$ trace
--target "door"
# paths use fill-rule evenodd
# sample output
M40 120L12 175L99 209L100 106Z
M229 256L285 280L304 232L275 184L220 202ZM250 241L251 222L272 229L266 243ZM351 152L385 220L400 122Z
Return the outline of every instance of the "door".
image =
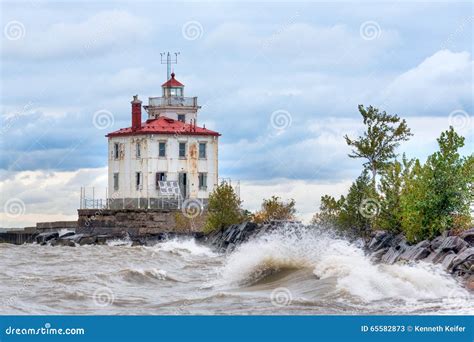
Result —
M185 198L187 197L187 174L185 173L179 173L179 187L181 191L182 197Z

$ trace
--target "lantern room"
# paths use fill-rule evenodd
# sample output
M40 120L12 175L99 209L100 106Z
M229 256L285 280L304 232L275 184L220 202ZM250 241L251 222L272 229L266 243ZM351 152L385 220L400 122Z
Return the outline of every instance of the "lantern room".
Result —
M180 97L184 96L184 86L182 83L175 79L175 72L171 73L171 78L165 82L162 86L162 96L166 98L172 97L176 97L176 96Z

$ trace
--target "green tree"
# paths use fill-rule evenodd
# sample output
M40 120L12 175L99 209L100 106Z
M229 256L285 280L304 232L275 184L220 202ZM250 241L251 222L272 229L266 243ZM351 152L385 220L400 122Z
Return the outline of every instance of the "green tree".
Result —
M233 224L244 222L245 216L240 207L241 201L230 184L224 182L217 186L209 196L208 210L208 214L204 230L206 234Z
M408 160L404 155L401 162L396 160L392 163L390 163L382 170L381 175L380 183L378 187L381 196L380 203L380 212L377 216L375 226L377 229L389 231L396 233L400 232L402 228L402 215L401 200L402 192L404 187L405 181L410 175L411 170L415 161L413 160Z
M339 228L340 224L339 220L340 218L342 206L345 200L344 196L341 196L339 200L337 200L333 197L328 195L323 195L321 198L321 204L320 202L319 212L315 214L312 218L311 223L315 225L331 228Z
M391 160L397 156L395 152L401 141L406 141L412 135L404 119L402 120L396 115L391 115L372 106L366 107L359 105L358 109L363 118L363 122L365 126L364 134L356 139L352 139L345 135L346 143L353 148L349 157L354 158L362 158L368 160L364 164L365 169L369 170L372 175L372 181L374 185L378 171L384 168Z
M462 230L468 227L471 221L470 212L470 207L473 198L472 187L474 176L472 170L473 156L461 157L458 151L464 144L464 138L459 136L452 127L447 131L443 132L438 140L439 150L428 157L427 162L423 165L417 162L406 182L401 198L402 214L402 228L408 240L414 242L438 236L443 232L450 229Z
M339 222L340 227L345 231L353 235L363 237L368 237L373 227L373 223L380 210L380 200L374 188L367 171L365 169L362 173L351 186L342 207Z
M261 223L268 222L272 220L293 220L295 216L296 212L295 205L295 201L292 199L287 202L282 201L279 196L273 196L268 199L264 199L260 210L255 213L253 219L257 223Z

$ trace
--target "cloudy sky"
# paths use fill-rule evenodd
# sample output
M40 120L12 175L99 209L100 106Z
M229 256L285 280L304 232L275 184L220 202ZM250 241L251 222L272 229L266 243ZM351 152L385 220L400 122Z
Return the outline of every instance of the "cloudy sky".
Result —
M357 135L361 128L357 104L373 105L406 118L415 136L399 149L409 156L424 158L436 148L436 137L451 124L467 138L466 154L473 151L473 6L470 1L422 2L392 1L370 2L277 2L247 3L120 1L52 2L33 0L2 2L1 86L0 227L31 225L38 221L75 219L81 185L106 189L106 132L129 126L131 96L138 93L141 98L160 95L160 86L166 79L166 67L160 64L160 51L181 52L174 69L188 96L198 96L202 107L198 123L220 132L220 176L241 181L241 195L247 209L257 209L263 198L273 194L296 199L300 217L307 220L316 211L322 194L341 195L361 170L361 161L348 159L343 134ZM104 120L98 120L105 113L112 113Z

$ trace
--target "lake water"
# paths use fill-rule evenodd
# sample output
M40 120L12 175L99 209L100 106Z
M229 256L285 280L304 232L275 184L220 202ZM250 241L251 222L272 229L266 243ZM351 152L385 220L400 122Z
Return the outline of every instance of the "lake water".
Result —
M407 265L373 264L359 247L344 240L331 237L316 231L286 231L267 235L242 245L229 255L218 254L192 239L171 240L148 247L141 246L131 247L129 241L114 241L104 246L54 247L31 244L18 246L0 243L0 314L119 314L123 315L150 314L180 315L185 314L236 314L240 315L311 314L474 314L473 296L438 266L422 263Z

